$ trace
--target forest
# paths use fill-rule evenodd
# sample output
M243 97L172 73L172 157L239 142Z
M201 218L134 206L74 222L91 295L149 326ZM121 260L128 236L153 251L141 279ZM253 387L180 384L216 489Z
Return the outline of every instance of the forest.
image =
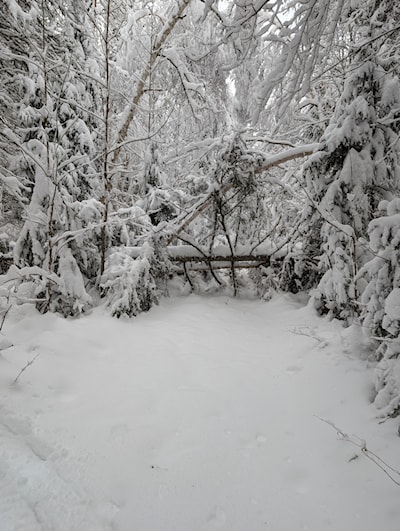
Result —
M358 323L367 339L369 362L377 368L375 404L384 418L400 414L400 66L400 4L395 0L3 0L0 4L0 173L1 193L0 276L3 323L11 306L31 302L41 313L56 312L68 318L104 304L113 316L135 316L152 308L176 286L187 293L216 293L268 299L276 292L307 293L320 316L341 321L343 327Z

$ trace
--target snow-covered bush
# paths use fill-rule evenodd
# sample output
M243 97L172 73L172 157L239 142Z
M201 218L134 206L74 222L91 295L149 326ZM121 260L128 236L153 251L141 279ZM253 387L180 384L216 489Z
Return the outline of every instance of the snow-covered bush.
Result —
M166 285L169 275L168 261L159 244L154 239L148 241L141 247L139 256L132 258L132 248L122 247L110 249L106 262L104 272L101 278L100 286L113 316L119 317L125 315L130 317L149 310L153 305L158 304L160 297L167 294L167 289Z
M130 256L123 247L121 249L111 251L105 263L105 270L101 279L101 287L107 297L107 303L111 310L112 315L118 317L122 315L134 316L144 311L148 311L158 300L156 296L156 287L153 279L150 274L150 262L145 258L139 258L135 259Z
M262 266L255 268L249 270L247 275L248 279L247 286L260 298L266 300L270 300L274 294L279 290L279 277L276 268L273 268L274 264L267 266Z
M59 252L57 268L57 282L53 288L48 291L49 298L48 305L49 310L59 312L66 316L73 316L82 312L89 308L92 303L92 298L87 292L85 286L85 282L77 262L70 249L65 245Z
M36 266L28 266L20 268L14 265L10 267L6 274L0 276L0 284L3 291L7 293L11 302L20 303L30 302L35 304L40 311L57 311L66 316L73 316L87 309L92 303L91 297L87 294L82 276L74 258L68 247L64 247L63 251L60 256L58 268L59 274L49 272L43 268Z

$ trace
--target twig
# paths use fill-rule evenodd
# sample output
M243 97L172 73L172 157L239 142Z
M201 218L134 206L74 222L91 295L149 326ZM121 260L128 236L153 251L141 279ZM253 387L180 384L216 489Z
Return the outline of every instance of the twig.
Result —
M327 346L328 342L324 339L317 335L314 330L309 327L301 327L290 330L290 332L296 335L299 335L303 336L312 338L323 346Z
M41 353L37 353L31 360L26 363L26 364L20 371L12 383L15 385L22 374L29 366L33 364L40 354Z
M5 322L7 315L12 307L12 304L10 304L3 314L2 319L0 325L0 332L1 332ZM7 305L9 303L10 295L10 293L8 293L7 301Z
M350 436L337 427L332 421L327 420L315 415L318 419L332 427L337 433L341 439L354 445L358 447L364 455L386 474L390 479L395 484L400 487L400 480L395 479L394 475L400 476L400 471L396 469L387 463L376 454L368 449L366 440L362 439L355 435Z

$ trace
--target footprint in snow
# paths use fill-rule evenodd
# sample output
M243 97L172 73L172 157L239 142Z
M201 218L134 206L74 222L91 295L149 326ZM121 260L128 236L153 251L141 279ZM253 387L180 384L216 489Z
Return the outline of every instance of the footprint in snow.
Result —
M226 514L222 508L217 506L215 507L214 507L207 520L207 523L214 528L221 528L225 526L226 522L227 519Z

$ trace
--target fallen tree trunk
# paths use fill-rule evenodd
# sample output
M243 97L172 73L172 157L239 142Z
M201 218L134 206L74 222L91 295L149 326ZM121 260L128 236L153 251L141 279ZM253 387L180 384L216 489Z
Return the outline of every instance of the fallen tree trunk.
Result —
M183 264L182 272L186 272L187 266L190 271L209 271L213 269L227 269L225 268L245 269L256 268L262 266L268 267L270 264L271 256L275 254L272 247L264 244L259 251L253 254L247 245L237 248L232 256L229 246L219 246L214 249L208 255L201 250L190 245L169 246L165 248L168 258L178 268ZM142 247L125 247L124 251L128 253L132 258L140 258L142 251Z
M265 243L258 245L258 250L253 253L249 246L237 246L233 255L229 247L224 245L220 245L211 250L211 252L207 253L191 245L185 245L169 246L165 247L166 252L170 260L174 262L245 262L247 261L252 262L256 261L261 262L268 262L272 254L274 254L274 247L269 243ZM139 258L142 254L142 247L124 247L124 251L128 253L133 258Z
M229 256L216 255L204 256L199 255L195 256L170 256L170 260L174 262L182 263L195 262L204 262L208 263L215 262L222 262L229 263L233 262L237 263L242 262L252 262L269 263L270 259L269 255L254 255L235 256L237 255Z
M235 263L224 263L220 262L222 263L212 264L212 270L232 269L232 267L235 269L254 269L258 268L262 266L268 267L268 264L262 263L251 263L247 262ZM199 263L191 264L189 267L186 261L183 268L180 268L178 264L174 268L174 273L179 274L186 274L189 272L210 272L210 266L204 266Z

